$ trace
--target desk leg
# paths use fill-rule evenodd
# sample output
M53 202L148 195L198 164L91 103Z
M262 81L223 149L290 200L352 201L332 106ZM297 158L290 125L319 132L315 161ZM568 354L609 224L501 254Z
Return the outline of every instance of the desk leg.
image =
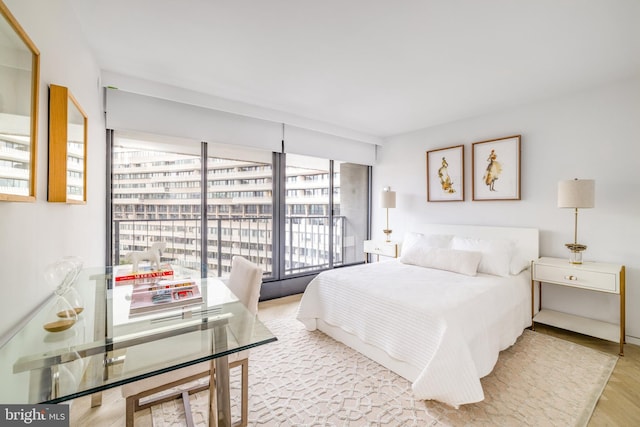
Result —
M209 417L209 427L231 427L232 423L231 419L230 398L229 363L227 355L210 360L210 372L214 373L211 377L209 383L210 398ZM226 324L214 327L214 350L220 351L228 348Z
M101 339L107 336L107 319L106 315L107 309L107 274L103 275L98 275L90 277L95 281L95 292L94 337L96 339ZM103 375L104 380L108 380L108 372L107 359L105 355L102 366L98 365L92 357L91 361L90 374L92 376ZM89 407L94 408L102 405L102 392L97 392L92 394L90 399L91 403Z
M102 392L96 392L91 395L91 402L90 407L93 408L97 407L102 405Z
M209 427L232 427L230 401L229 367L228 356L223 356L211 361L212 367L215 373L215 377L214 381L210 381L210 420ZM211 420L217 420L217 423L212 423ZM211 382L215 383L213 387Z
M87 374L92 378L95 378L102 375L104 381L108 379L108 364L107 362L108 358L106 354L105 354L104 358L99 360L103 363L97 363L97 359L91 358L89 365ZM93 408L98 407L102 405L102 392L96 392L91 395L90 402L90 407Z

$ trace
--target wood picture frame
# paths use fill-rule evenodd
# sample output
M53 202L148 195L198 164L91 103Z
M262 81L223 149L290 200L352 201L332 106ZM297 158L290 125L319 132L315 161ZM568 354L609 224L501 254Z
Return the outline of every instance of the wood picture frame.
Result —
M507 137L477 142L472 144L472 200L476 201L515 200L521 200L521 134Z
M49 162L48 201L75 204L85 204L87 199L87 116L76 99L66 87L51 84L49 90Z
M0 105L0 158L9 159L10 166L0 165L4 181L0 187L0 201L34 202L36 198L36 182L37 160L40 52L5 4L0 0L0 56L2 60L0 67L0 91L2 98Z
M464 145L458 145L456 146L432 150L426 152L427 196L427 201L432 202L464 201Z

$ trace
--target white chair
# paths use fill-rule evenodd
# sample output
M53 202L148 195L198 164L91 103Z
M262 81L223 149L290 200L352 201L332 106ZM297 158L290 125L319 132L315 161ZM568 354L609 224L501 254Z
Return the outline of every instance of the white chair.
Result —
M154 405L182 397L188 427L193 423L188 395L209 388L208 383L200 386L167 394L163 394L158 398L150 397L161 392L205 377L210 377L210 361L197 364L123 385L121 389L122 396L126 398L126 427L133 427L134 421L134 413L139 410L149 408ZM227 286L253 314L257 313L258 302L262 280L262 269L239 255L232 258L232 267ZM235 425L246 426L248 415L248 365L249 349L241 352L229 355L229 368L241 367L241 420ZM150 398L141 403L142 398ZM127 363L125 358L125 369Z

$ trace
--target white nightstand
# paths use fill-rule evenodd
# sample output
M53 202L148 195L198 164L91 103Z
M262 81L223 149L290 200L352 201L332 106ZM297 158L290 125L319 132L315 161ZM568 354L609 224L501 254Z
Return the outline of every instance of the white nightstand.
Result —
M625 330L625 265L591 262L585 262L581 264L571 264L565 259L543 257L532 262L532 291L532 305L531 309L533 321L616 342L620 343L620 355L624 356ZM620 302L619 315L619 324L613 324L609 323L542 308L542 283L547 283L619 295ZM534 310L533 300L534 292L534 285L536 281L540 283L539 294L539 311L533 318ZM531 329L535 328L534 322Z
M397 242L391 242L372 240L364 240L364 246L365 262L367 262L367 254L373 254L377 255L378 262L380 255L389 257L398 258L398 248L399 246Z

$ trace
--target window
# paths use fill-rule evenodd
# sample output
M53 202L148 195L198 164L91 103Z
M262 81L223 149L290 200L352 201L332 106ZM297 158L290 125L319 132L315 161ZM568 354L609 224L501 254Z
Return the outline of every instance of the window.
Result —
M210 271L222 276L230 273L231 263L231 255L240 255L253 260L264 269L265 278L273 278L273 255L270 249L272 245L272 237L253 233L257 230L272 230L274 226L271 212L265 215L258 215L259 206L272 206L273 178L272 153L248 148L234 148L224 147L225 157L216 156L218 144L208 144L209 153L207 178L208 186L207 191L209 195L208 202L209 209L208 226L214 228L221 227L222 235L209 250L208 261ZM231 199L234 204L228 204Z
M367 237L368 217L368 180L369 168L366 166L311 157L288 154L286 158L285 192L286 196L285 241L285 274L290 275L364 261L364 255L361 249L364 241ZM347 192L341 193L341 178L344 174L347 178ZM340 197L345 194L344 200Z
M111 232L112 264L122 263L127 251L147 249L155 240L168 243L162 259L197 270L206 265L206 274L223 277L229 273L232 255L242 255L263 267L265 282L273 281L316 272L320 270L364 261L363 242L367 237L369 188L369 166L298 155L273 153L248 148L206 143L208 157L203 167L200 143L169 144L157 141L154 136L122 135L116 132L111 143L112 163L111 177L112 223ZM284 206L284 212L279 223L274 222L274 206ZM284 201L279 198L278 181L283 188ZM208 208L204 219L200 208L204 202ZM207 188L202 188L203 176Z
M179 262L186 266L199 268L199 210L201 193L199 171L201 162L199 156L167 150L160 144L155 144L151 141L117 137L112 145L112 259L114 264L122 264L124 255L131 250L146 250L152 242L164 241L168 244L163 256L164 261ZM194 233L186 233L183 228L188 224L192 224Z

